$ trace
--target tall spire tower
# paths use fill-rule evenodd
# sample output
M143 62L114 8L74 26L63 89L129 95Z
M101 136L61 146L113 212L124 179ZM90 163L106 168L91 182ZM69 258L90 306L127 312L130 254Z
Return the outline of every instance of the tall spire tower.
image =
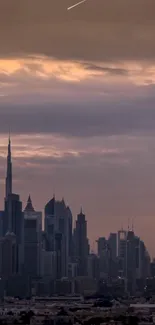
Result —
M10 132L9 135L8 148L7 163L7 167L6 182L6 199L7 199L9 194L12 194L12 169L11 154L11 147Z

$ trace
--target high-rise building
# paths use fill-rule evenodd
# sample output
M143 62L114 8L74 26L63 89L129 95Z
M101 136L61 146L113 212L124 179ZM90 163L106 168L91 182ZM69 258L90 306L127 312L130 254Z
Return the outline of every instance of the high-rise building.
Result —
M16 237L13 233L9 233L9 231L5 236L0 238L0 276L5 279L7 279L11 276L15 275L16 274L17 264L17 259L16 252L17 254L16 245Z
M12 232L11 231L12 224L11 207L9 203L9 198L11 198L12 192L12 169L11 152L11 145L10 134L9 137L8 145L7 160L7 169L6 174L5 191L5 208L4 206L5 212L3 216L3 237L8 231ZM6 209L6 207L7 208L7 212ZM6 206L7 204L7 207Z
M75 253L75 257L78 264L78 275L81 276L87 276L87 262L89 250L88 246L87 231L87 222L81 208L81 212L78 214L76 222L76 225L74 233L74 237Z
M7 168L6 181L5 200L4 205L5 205L4 209L3 220L3 236L5 236L7 232L12 233L16 236L17 260L17 273L21 273L23 268L24 256L23 246L24 228L24 219L22 211L22 203L21 203L19 195L15 194L12 193L12 172L11 151L11 145L10 136L9 139L8 149L7 162Z
M88 260L88 277L98 280L99 280L99 258L96 254L92 253L90 255L89 253Z
M124 278L126 277L126 257L127 241L127 233L126 231L122 229L123 230L118 231L118 264L119 262L118 269L119 275Z
M150 256L143 241L141 239L140 241L140 247L139 251L140 257L140 266L141 278L145 279L150 276L150 270L151 272L150 266L151 268L150 260Z
M41 266L42 246L41 247L42 240L41 242L42 236L42 212L35 211L32 204L31 198L29 195L28 199L27 204L24 211L24 270L25 274L30 276L32 277L36 277L41 275Z
M20 200L19 195L13 193L8 195L7 200L5 200L4 218L5 222L4 223L5 227L3 236L7 233L6 228L10 232L15 234L16 238L17 252L17 273L21 273L23 269L24 257L24 248L23 244L24 234L24 219L22 211L22 204Z
M127 291L132 294L134 294L136 289L136 271L137 265L136 261L137 245L137 239L133 231L131 230L130 229L127 233L127 237L126 256L126 273L127 287Z
M108 279L110 275L110 250L108 244L108 242L105 237L100 237L97 241L97 248L99 259L99 274L100 278L107 280L109 280Z
M73 218L72 213L68 205L67 207L68 223L68 239L69 243L68 241L69 249L68 247L69 255L69 256L70 263L73 256L74 252L73 247L73 233L72 235L73 227Z
M107 245L107 241L105 237L100 237L99 239L98 237L97 244L97 254L99 257L102 256L105 249Z
M52 251L56 253L56 262L55 273L56 271L55 277L57 278L64 277L68 276L68 265L70 261L72 253L72 216L70 208L65 206L66 205L63 199L60 201L55 200L54 196L53 199L48 202L45 207L45 233L47 240L46 250Z
M3 235L3 221L4 215L4 211L0 211L0 237L4 236Z
M7 167L6 182L5 197L7 200L8 196L8 195L12 194L12 168L11 153L11 145L10 134L9 136L8 148L7 163Z
M109 274L110 278L116 278L118 274L118 268L117 251L117 234L115 233L110 233L110 235L107 242L109 249L109 256L110 254L109 261Z
M54 197L46 204L45 209L45 216L44 223L45 221L44 228L45 232L44 236L46 244L45 242L46 249L45 247L45 249L49 251L54 251L54 235L56 228L55 208L55 197Z
M111 258L113 261L116 261L117 255L117 234L115 233L110 233L110 235L108 239L108 245L110 250Z

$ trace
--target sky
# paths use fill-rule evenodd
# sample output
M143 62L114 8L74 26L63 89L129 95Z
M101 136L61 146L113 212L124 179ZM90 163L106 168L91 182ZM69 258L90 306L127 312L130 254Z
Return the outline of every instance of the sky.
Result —
M73 10L67 12L67 7L74 4L77 0L0 0L0 209L3 209L4 187L8 133L11 128L13 171L13 191L20 194L24 207L30 192L35 209L43 211L44 206L54 193L59 200L63 197L72 210L74 219L82 206L88 222L88 234L93 250L95 247L95 240L100 236L106 236L122 227L127 228L128 224L134 222L135 231L145 242L151 256L155 256L155 110L155 21L154 17L155 7L155 0L89 0Z

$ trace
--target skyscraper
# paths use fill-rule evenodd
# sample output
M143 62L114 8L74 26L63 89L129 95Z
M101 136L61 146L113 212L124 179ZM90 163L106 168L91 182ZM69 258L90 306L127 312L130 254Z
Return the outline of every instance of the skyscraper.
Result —
M41 252L42 246L41 248L42 230L42 212L38 212L34 210L31 199L29 195L27 202L27 204L24 210L24 270L25 274L30 276L32 277L36 277L41 275Z
M97 253L99 257L101 257L107 245L107 241L105 237L100 237L99 239L98 237L97 244Z
M110 259L110 252L108 244L108 242L105 237L100 237L97 241L97 248L99 259L99 268L100 278L106 279L107 280L110 274L109 275L109 271L110 263L109 265Z
M72 217L71 210L66 205L63 199L60 201L55 200L55 196L45 205L45 232L47 240L47 250L55 252L56 260L55 273L55 277L64 277L68 276L68 267L70 260L71 251L72 233Z
M55 197L53 197L45 206L45 217L44 222L45 222L44 226L45 232L45 242L46 240L45 246L47 251L54 251L54 235L56 227L55 212Z
M109 272L110 278L116 278L118 274L118 270L117 255L117 234L115 233L110 233L110 235L108 239L108 245L110 254L109 267Z
M112 261L114 261L115 263L117 256L117 234L115 233L110 233L110 235L108 239L108 244L110 251L110 253Z
M7 279L11 276L15 274L16 274L16 238L14 234L8 232L5 236L5 237L0 238L0 276L3 278Z
M118 271L120 276L125 278L126 276L126 259L127 243L127 232L125 230L121 229L122 230L118 231L118 260L119 264L118 269L119 267Z
M136 247L137 243L137 239L133 231L131 230L129 230L127 234L127 238L126 255L126 273L127 285L127 289L130 294L134 294L136 289L136 255L137 251Z
M17 259L16 272L21 274L23 265L24 259L23 242L24 232L24 220L22 210L22 203L20 199L19 195L15 194L12 193L12 172L11 151L11 144L10 135L9 138L8 148L7 161L7 166L5 196L4 208L3 221L3 236L5 236L7 232L15 234L16 240L16 253Z
M8 195L12 194L12 169L11 154L11 145L10 134L9 136L8 149L7 162L7 166L6 181L5 197L7 200L8 196Z
M87 229L87 222L83 213L81 208L81 210L77 217L76 225L74 233L74 239L75 251L75 255L78 265L78 275L81 276L87 276L87 263L89 248L88 248Z
M11 233L11 205L10 207L8 203L8 210L6 214L6 202L8 202L8 199L12 193L12 169L11 152L11 145L10 134L9 137L8 144L7 161L6 179L5 186L5 209L4 207L5 212L3 215L3 237L9 230Z

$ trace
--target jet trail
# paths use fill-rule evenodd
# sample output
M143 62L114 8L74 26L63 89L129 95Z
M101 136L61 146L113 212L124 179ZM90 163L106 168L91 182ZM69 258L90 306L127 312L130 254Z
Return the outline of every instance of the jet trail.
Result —
M70 10L79 5L87 1L88 0L83 0L79 2L74 5L72 5L72 6L67 8L67 10Z

